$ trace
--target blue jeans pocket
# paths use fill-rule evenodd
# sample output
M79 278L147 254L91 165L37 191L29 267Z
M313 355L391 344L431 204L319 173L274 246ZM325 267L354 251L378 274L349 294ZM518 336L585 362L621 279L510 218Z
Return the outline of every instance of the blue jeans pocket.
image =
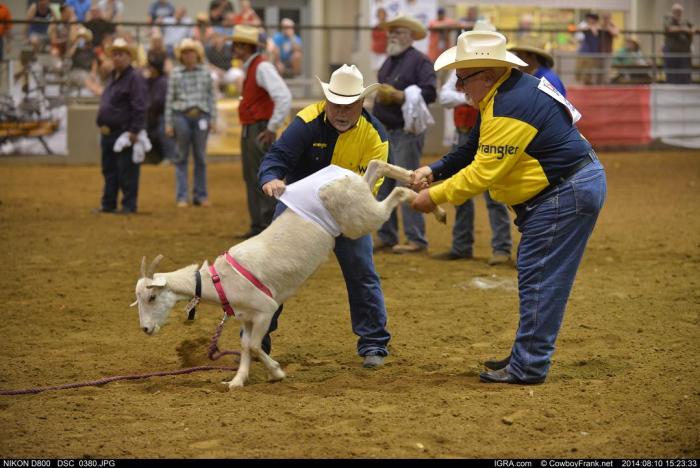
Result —
M580 215L584 215L588 216L597 215L602 207L606 196L606 184L604 171L603 170L583 174L581 178L572 180L571 184L574 194L576 206L576 213Z

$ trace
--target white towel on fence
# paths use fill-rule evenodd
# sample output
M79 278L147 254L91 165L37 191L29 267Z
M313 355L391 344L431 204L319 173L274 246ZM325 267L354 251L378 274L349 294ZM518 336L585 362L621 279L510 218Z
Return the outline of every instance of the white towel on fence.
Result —
M145 154L153 148L145 130L142 130L138 133L136 142L134 143L132 155L132 160L135 164L139 164L143 162L145 158ZM124 148L132 145L131 141L129 137L130 133L128 132L123 132L115 142L112 150L116 152L121 152Z
M434 125L435 122L422 96L420 88L415 85L411 85L404 90L405 100L401 108L404 120L404 131L408 133L419 134L423 133L429 125Z

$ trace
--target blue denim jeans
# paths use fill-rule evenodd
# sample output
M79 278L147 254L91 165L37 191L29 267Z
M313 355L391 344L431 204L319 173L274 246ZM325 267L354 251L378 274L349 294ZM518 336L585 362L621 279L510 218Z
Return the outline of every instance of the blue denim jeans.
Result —
M416 170L420 165L420 158L422 154L425 133L418 135L407 133L399 129L388 131L389 147L388 162L410 170ZM407 203L403 203L401 206L405 237L410 241L425 248L428 244L425 234L425 222L423 214L410 208ZM394 209L388 221L382 225L378 232L378 238L387 245L394 245L399 243L399 237L397 209ZM383 200L389 195L396 185L396 181L386 177L377 195L378 200Z
M516 223L522 235L518 250L517 262L520 306L520 318L508 370L512 375L525 382L539 382L545 379L549 369L556 339L561 326L568 298L584 251L606 197L606 179L604 169L596 157L593 162L583 168L568 180L559 184L548 196L526 205L518 214Z
M371 234L354 240L341 236L336 238L334 251L344 277L349 300L352 330L359 338L357 344L358 355L362 356L373 354L384 356L388 355L387 346L391 337L386 327L387 323L387 314L380 282L373 263L373 247ZM263 339L262 348L269 353L271 346L270 333L277 329L278 319L283 309L281 304L273 318L267 334ZM282 202L278 202L275 212L275 218L287 208Z
M491 245L493 254L500 253L511 255L512 243L510 227L510 217L506 205L493 200L486 190L484 197L486 203L492 235ZM455 223L453 227L453 237L451 251L458 256L469 257L473 256L474 230L474 200L470 199L456 207ZM453 150L465 143L468 139L469 132L463 132L457 131L458 141Z
M174 162L176 171L176 201L188 201L188 155L191 146L193 152L194 160L193 202L208 200L206 165L206 146L209 130L210 118L204 114L196 118L191 118L180 112L176 112L174 118L174 128L177 145L177 149ZM205 120L207 125L205 131L200 128L200 120Z
M123 211L137 212L137 203L140 169L140 165L132 162L132 146L126 147L119 153L113 151L114 144L119 136L118 131L111 134L101 136L101 163L104 180L104 188L101 203L102 209L112 211L116 210L119 189L122 193L121 203Z

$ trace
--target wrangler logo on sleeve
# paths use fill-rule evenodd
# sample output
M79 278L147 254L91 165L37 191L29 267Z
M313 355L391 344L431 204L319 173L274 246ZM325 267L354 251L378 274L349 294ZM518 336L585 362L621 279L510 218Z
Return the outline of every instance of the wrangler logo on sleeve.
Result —
M502 159L508 155L512 155L517 153L519 148L518 146L506 145L501 145L499 146L495 145L491 145L479 144L479 151L484 154L498 154L497 159Z

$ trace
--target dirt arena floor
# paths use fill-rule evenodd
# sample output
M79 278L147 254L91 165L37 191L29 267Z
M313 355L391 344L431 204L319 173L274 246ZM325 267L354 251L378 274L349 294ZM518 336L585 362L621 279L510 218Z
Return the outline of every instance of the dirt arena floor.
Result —
M261 364L255 362L248 387L225 393L219 382L232 376L232 372L214 371L19 396L0 396L0 457L217 458L670 457L700 457L700 347L700 152L602 153L608 176L608 200L586 251L569 304L548 381L538 386L486 385L477 381L484 360L508 355L518 320L514 268L487 266L490 234L482 198L477 204L476 260L444 263L423 254L405 257L383 252L375 258L386 298L393 337L386 366L377 370L364 370L356 354L344 286L335 258L331 257L286 306L272 351L289 376L282 383L268 384ZM149 165L142 170L139 215L94 215L89 211L98 205L102 182L99 168L0 164L0 229L3 303L1 330L0 390L31 388L207 364L206 347L222 313L216 305L201 306L196 322L187 325L181 302L159 334L149 338L140 330L136 309L131 309L141 256L165 255L161 272L213 258L235 242L232 235L248 228L240 163L222 162L208 166L212 208L175 208L173 167ZM451 230L429 219L430 254L447 249ZM221 343L224 348L238 348L237 323L229 321ZM500 281L502 288L475 288L474 278Z

